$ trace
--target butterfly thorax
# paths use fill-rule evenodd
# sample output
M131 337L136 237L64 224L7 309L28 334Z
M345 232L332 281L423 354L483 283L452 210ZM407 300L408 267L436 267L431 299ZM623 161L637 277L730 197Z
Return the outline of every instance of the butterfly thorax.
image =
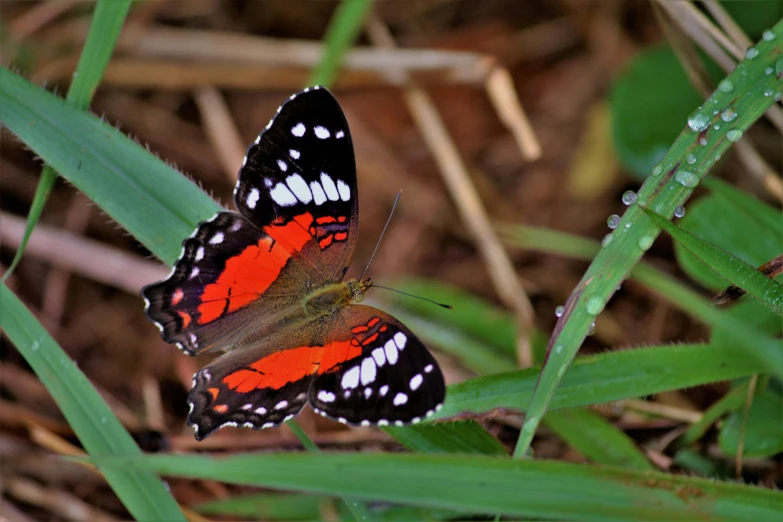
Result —
M371 286L371 280L360 281L356 279L352 279L347 281L325 285L314 290L307 294L303 300L303 309L306 316L313 317L318 317L331 314L337 310L351 303L358 303L363 300L365 291Z

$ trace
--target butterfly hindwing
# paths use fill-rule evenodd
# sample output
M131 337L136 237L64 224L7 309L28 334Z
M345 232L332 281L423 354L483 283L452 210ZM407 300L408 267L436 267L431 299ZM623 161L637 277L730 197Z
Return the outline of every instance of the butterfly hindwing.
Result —
M310 387L309 400L314 409L321 414L342 422L354 425L399 425L417 422L431 415L441 407L445 397L445 382L438 364L420 340L408 329L390 315L369 306L349 305L339 312L343 316L331 326L336 330L349 333L351 341L347 348L340 346L324 352L318 372ZM345 338L347 334L331 331L330 335L337 338Z
M326 89L315 87L296 93L280 106L276 115L249 148L240 171L234 197L238 210L252 222L261 225L277 222L287 222L306 211L314 218L309 228L323 254L316 261L318 267L329 281L339 281L350 263L358 234L358 199L356 169L352 142L346 119L338 103Z

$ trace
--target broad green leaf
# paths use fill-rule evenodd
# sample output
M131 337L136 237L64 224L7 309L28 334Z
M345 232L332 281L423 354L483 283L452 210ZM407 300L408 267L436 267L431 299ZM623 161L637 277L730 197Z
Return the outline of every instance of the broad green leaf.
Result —
M729 456L735 456L738 450L739 440L744 441L743 456L750 458L765 458L770 457L783 451L783 397L771 388L767 389L753 398L750 408L747 412L747 422L743 427L743 420L745 416L744 407L730 414L721 427L719 433L718 442L722 452Z
M762 37L762 32L773 25L783 17L783 3L777 0L721 0L721 4L729 15L744 31L752 40L757 40Z
M102 398L75 364L24 305L4 284L0 284L0 326L35 372L55 401L87 452L93 457L118 456L131 456L139 459L142 452ZM160 479L148 470L133 470L113 467L102 470L107 481L128 510L138 520L185 520L181 511L173 498Z
M646 214L660 227L667 231L681 247L686 249L698 258L702 263L721 275L727 280L743 289L779 315L783 315L783 287L770 278L762 274L749 264L682 228L675 226L666 219L656 213L642 207Z
M687 213L678 223L684 229L700 237L704 240L730 253L755 268L780 254L783 249L783 215L759 201L722 183L716 184L710 183L710 187L721 187L717 191L690 204ZM679 263L688 275L705 286L716 291L726 287L729 280L719 275L681 245L677 243L675 249Z
M214 458L202 456L153 455L133 459L94 459L99 466L150 470L166 475L205 479L308 493L320 493L434 508L571 520L693 520L697 519L758 521L778 517L783 495L779 492L755 487L648 471L633 471L601 466L590 466L551 461L516 461L504 458L469 455L426 454L256 454Z
M668 218L674 214L676 208L683 205L713 165L774 102L775 93L783 91L783 76L767 73L770 67L774 69L783 49L783 21L781 21L753 49L723 81L717 90L682 123L684 128L664 157L644 183L638 195L638 204L630 205L613 233L606 238L604 244L567 301L548 345L548 358L514 452L515 458L526 455L538 425L543 417L559 383L576 354L591 326L623 280L634 268L658 235L659 229L642 212L638 206L643 205ZM783 353L777 343L763 337L745 338L748 328L742 332L734 331L735 341L750 355L766 363L776 374L783 375ZM664 285L658 280L658 288L687 297L686 309L713 324L726 316L701 305L700 300L682 291L679 285ZM725 111L731 111L733 120L727 125L716 125Z
M685 119L702 100L698 93L690 83L676 56L667 45L642 50L630 63L627 70L614 81L611 95L612 127L613 140L622 165L638 177L643 178L649 174L655 164L661 160L681 130Z

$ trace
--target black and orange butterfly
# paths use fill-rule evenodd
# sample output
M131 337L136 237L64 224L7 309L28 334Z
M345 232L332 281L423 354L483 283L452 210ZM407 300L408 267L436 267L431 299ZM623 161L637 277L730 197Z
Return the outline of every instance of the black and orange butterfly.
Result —
M308 401L317 413L351 425L400 425L416 422L440 409L445 397L445 382L436 361L417 337L391 315L359 303L372 283L368 280L342 280L353 256L358 236L357 178L352 142L346 119L337 101L324 87L311 87L291 96L248 149L233 196L239 212L222 211L200 225L184 243L181 255L168 279L143 288L147 316L159 327L163 339L193 356L210 350L227 352L196 373L188 399L191 409L188 419L199 441L224 425L258 428L274 427L298 414Z

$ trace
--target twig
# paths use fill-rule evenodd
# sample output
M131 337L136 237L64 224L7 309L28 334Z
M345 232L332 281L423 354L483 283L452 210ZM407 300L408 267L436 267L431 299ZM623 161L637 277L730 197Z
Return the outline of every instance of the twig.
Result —
M227 177L232 183L236 182L239 169L241 165L241 159L245 153L245 146L228 107L219 91L213 87L202 87L195 90L194 98L200 110L205 133L217 155Z
M533 310L510 261L494 230L457 149L429 96L419 87L411 84L403 90L409 108L425 141L435 157L446 185L466 226L470 231L479 251L488 267L488 271L496 291L505 304L514 311L519 326L518 349L520 366L527 367L532 364L532 356L528 337L533 325ZM377 18L370 16L368 26L368 34L374 43L388 47L396 45L384 24ZM398 80L405 81L407 77L406 72L398 69L390 71Z

